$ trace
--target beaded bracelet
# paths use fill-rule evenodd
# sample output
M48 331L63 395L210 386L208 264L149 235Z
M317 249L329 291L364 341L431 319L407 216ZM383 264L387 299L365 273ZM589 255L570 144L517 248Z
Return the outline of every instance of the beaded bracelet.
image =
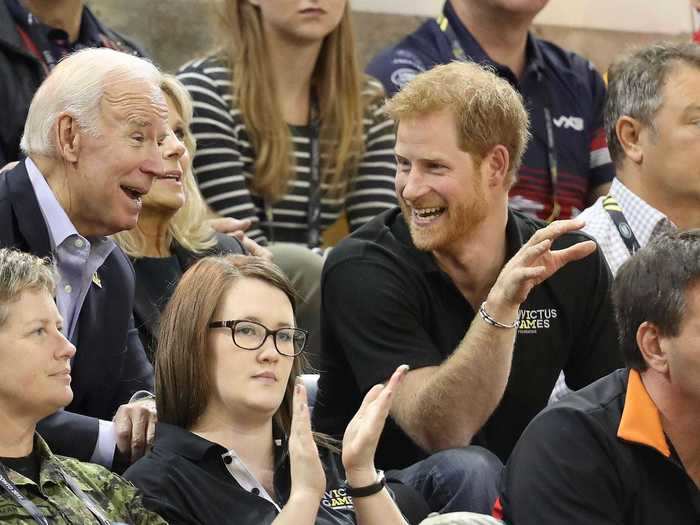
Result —
M518 328L519 324L519 319L517 319L511 324L505 324L501 323L490 316L486 310L486 300L481 305L479 309L479 314L482 319L489 324L495 327L506 329Z

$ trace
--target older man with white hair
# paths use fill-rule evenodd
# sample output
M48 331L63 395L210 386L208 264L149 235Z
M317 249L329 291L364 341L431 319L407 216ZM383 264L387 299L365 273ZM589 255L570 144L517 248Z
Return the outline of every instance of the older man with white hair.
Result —
M152 438L156 416L152 400L131 401L137 391L152 389L152 368L145 355L133 323L132 308L134 285L133 270L125 254L106 236L136 226L143 195L149 191L154 177L164 173L161 145L168 132L167 107L159 86L160 73L150 62L110 49L89 49L75 53L57 65L35 95L30 108L21 145L28 158L0 178L0 247L9 246L54 260L60 275L55 302L64 321L64 334L78 348L72 364L74 398L67 408L40 422L39 430L55 452L111 466L116 446L123 455L132 460L142 456L147 440Z

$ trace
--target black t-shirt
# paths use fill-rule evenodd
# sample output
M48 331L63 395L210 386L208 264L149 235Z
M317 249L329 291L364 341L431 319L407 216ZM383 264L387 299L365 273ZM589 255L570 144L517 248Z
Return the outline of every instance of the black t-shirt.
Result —
M511 525L697 525L700 521L700 491L686 472L663 431L656 408L637 376L634 381L629 370L621 369L543 411L527 428L515 449L502 478L501 496L494 513Z
M10 458L0 457L0 463L7 468L15 471L16 472L29 479L38 485L40 480L40 473L41 459L35 449L31 454L27 456L18 458Z
M227 450L220 446L179 427L163 423L158 423L154 448L126 471L123 476L143 491L145 506L162 516L170 524L198 524L218 525L229 523L240 525L262 525L272 523L289 498L291 487L290 467L286 440L282 437L275 440L275 463L274 484L276 505L259 494L259 489L245 490L227 469ZM344 483L345 474L339 456L320 446L319 451L326 478L327 488L320 503L316 525L355 525L355 518L352 498L347 495Z
M406 363L413 369L440 365L454 350L464 336L475 314L471 306L436 263L432 254L415 249L401 211L397 208L378 216L331 251L322 274L322 347L319 389L313 416L316 430L340 437L371 386L386 380L398 365ZM526 425L546 404L559 373L564 369L569 387L578 389L621 366L609 293L611 275L602 255L598 251L584 259L571 263L532 290L520 311L521 321L516 341L510 377L501 403L471 443L484 446L505 460ZM375 458L379 468L402 468L427 456L390 418L387 423ZM545 223L510 210L506 230L508 259ZM584 234L572 233L563 236L553 244L556 250L590 238ZM469 395L469 385L464 386L465 397Z

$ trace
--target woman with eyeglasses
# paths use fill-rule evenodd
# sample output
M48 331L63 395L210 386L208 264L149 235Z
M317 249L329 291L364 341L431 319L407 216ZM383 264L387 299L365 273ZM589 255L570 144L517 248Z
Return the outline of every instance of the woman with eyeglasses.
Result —
M340 456L330 439L312 434L304 384L298 379L307 332L295 326L295 296L287 277L272 263L259 257L227 256L203 258L184 274L162 316L156 358L156 394L159 419L153 450L127 470L125 476L144 492L144 503L173 524L324 524L392 525L406 523L387 488L382 474L374 469L374 453L394 393L406 370L400 366L386 385L376 385L367 395L356 416L347 427Z

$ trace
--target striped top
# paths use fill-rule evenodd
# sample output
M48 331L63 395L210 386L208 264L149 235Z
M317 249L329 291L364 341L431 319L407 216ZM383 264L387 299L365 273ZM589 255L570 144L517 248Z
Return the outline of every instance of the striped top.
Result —
M177 76L186 87L194 101L194 116L191 129L199 145L192 165L200 189L209 206L221 215L242 219L251 219L253 223L247 234L262 245L269 241L307 243L309 193L311 174L310 165L311 151L310 126L289 126L293 142L296 172L284 197L265 208L265 200L250 189L253 176L255 154L240 111L231 93L231 70L218 58L211 57L188 63L181 68ZM350 230L353 231L383 211L397 205L394 187L395 165L393 149L395 140L393 122L381 113L382 97L369 98L372 93L382 93L380 83L367 78L362 95L370 101L365 108L363 121L365 152L360 160L357 173L350 181L349 189L343 198L333 198L326 183L321 186L321 230L325 229L336 221L342 212L346 211Z

